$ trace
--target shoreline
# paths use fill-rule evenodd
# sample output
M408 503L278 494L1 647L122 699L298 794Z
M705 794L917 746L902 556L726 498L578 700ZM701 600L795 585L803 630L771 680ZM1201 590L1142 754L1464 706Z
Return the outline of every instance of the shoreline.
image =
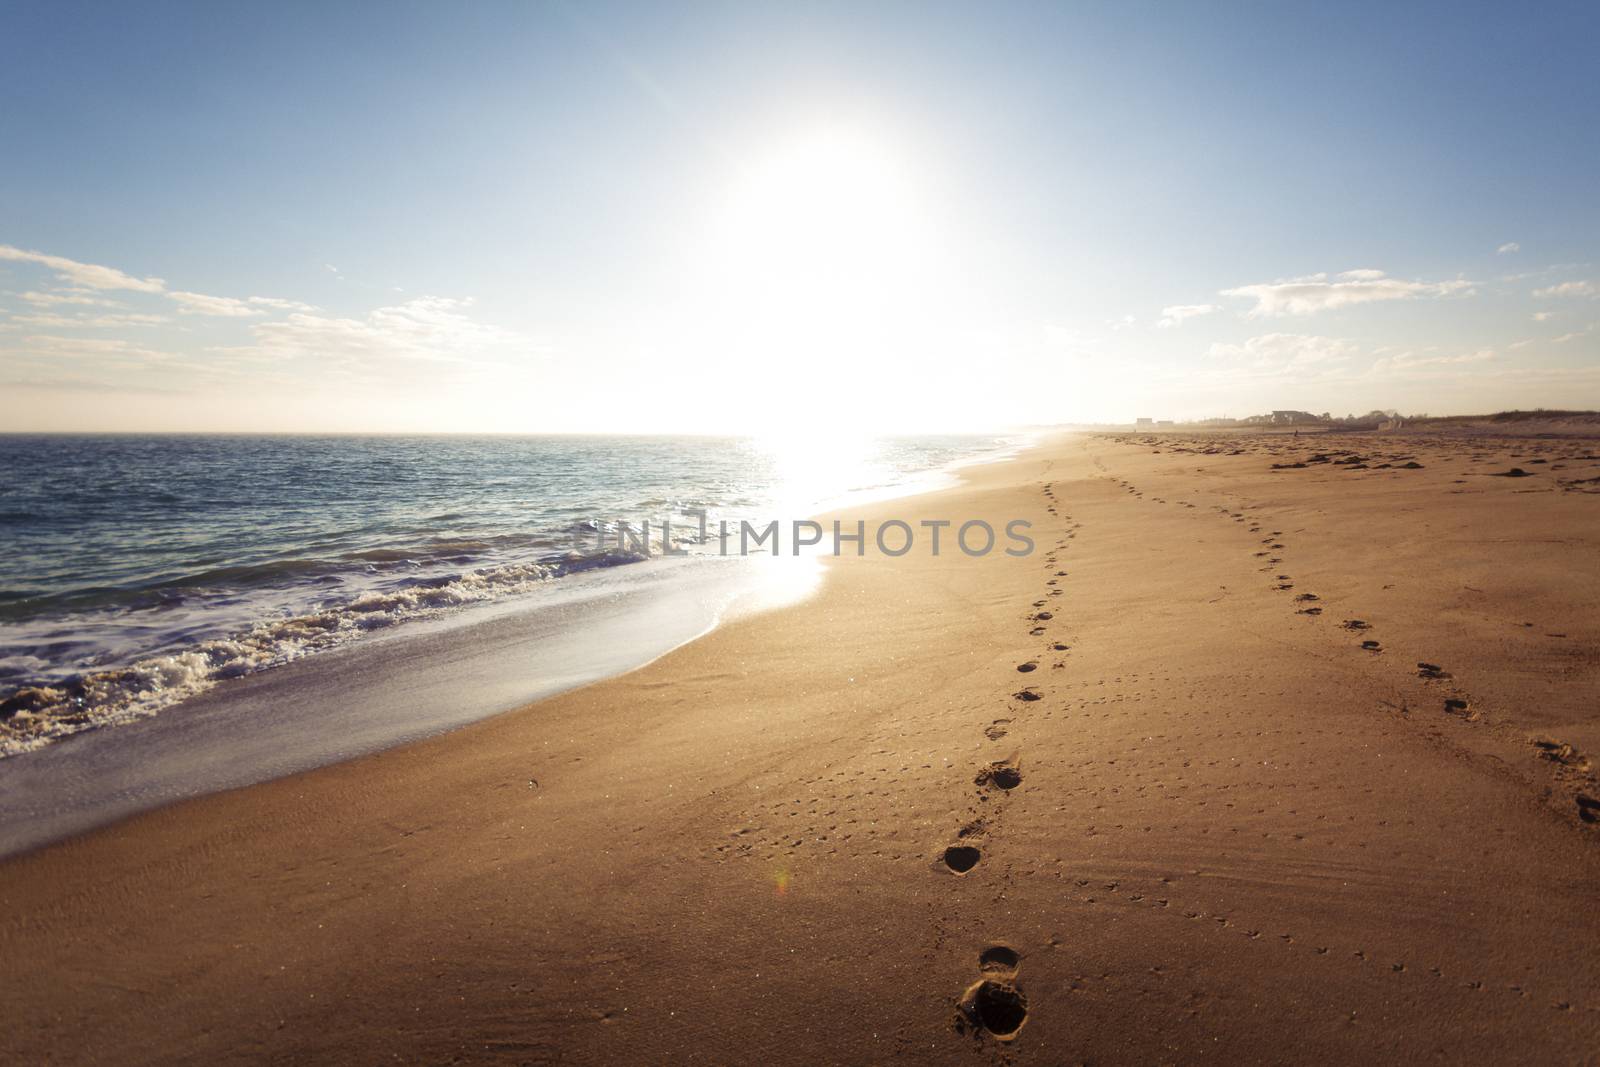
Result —
M843 557L804 603L737 619L635 671L416 743L248 788L178 803L0 864L0 949L29 976L28 994L6 997L0 1048L16 1059L87 1062L704 1060L969 1062L973 1043L1005 1037L1020 1058L1323 1060L1434 1054L1578 1063L1600 1037L1600 968L1569 927L1600 885L1586 752L1600 751L1600 624L1592 619L1593 497L1486 476L1510 458L1473 459L1450 442L1351 442L1416 455L1420 470L1269 469L1281 450L1327 443L1245 440L1236 456L1128 436L1058 438L1012 460L968 470L957 487L895 501L905 519L952 513L1033 519L1040 551L1030 558ZM957 1000L1001 958L998 982L1026 998L1022 1022L957 1016ZM979 854L963 874L944 859L956 845Z
M194 437L169 474L227 497L233 479L268 478L253 537L223 536L240 517L228 506L189 508L183 537L175 537L167 515L134 492L126 527L104 522L71 532L51 525L41 501L22 491L38 523L21 529L13 569L43 576L5 593L7 622L0 624L0 759L23 755L75 734L136 723L228 683L429 623L468 625L482 616L473 610L561 597L551 588L593 570L646 562L651 546L624 537L625 523L651 522L659 536L672 509L697 506L734 520L755 509L807 515L831 496L846 502L907 495L947 478L951 465L1000 454L1014 437L875 438L858 451L824 449L820 461L742 438L690 445L682 438L586 438L580 449L533 437L491 447L483 438L458 438L428 466L414 437L377 447L364 438L349 456L328 456L326 438L295 436L265 454L257 447L204 451L205 437ZM300 462L349 465L347 486L334 492L326 522L306 521L307 504L328 495L281 476ZM140 438L122 449L98 448L86 462L94 468L147 461L150 439ZM417 467L413 481L379 491L359 471L400 461ZM657 483L650 472L678 467L684 476L675 491ZM476 463L493 489L480 491L461 470ZM69 534L87 545L76 559L61 554ZM674 514L682 541L694 519ZM630 565L615 582L639 576Z
M250 786L411 743L636 670L716 630L726 618L803 602L820 580L821 551L793 561L785 541L781 560L740 560L710 552L675 560L657 555L623 567L577 570L530 594L466 607L458 614L427 618L237 678L222 680L153 713L68 734L28 751L0 757L0 859L18 855L177 801ZM876 507L959 484L959 471L1014 458L1035 443L1021 440L998 454L983 452L912 474L896 484L843 492L819 503L818 518L849 507ZM408 718L395 722L389 708L407 703Z

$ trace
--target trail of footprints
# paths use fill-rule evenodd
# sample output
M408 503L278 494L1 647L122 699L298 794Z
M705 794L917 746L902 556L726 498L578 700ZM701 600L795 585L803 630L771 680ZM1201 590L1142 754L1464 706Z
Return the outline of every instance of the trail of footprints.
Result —
M1173 899L1157 888L1154 894L1125 890L1119 882L1079 878L1075 885L1091 891L1083 903L1146 906L1196 922L1206 922L1213 930L1239 933L1253 941L1263 941L1263 930L1238 926L1230 917L1195 909L1172 909ZM1594 795L1595 784L1590 761L1565 742L1541 738L1531 742L1539 758L1555 763L1557 776L1571 787L1580 822L1600 825L1600 800ZM1253 552L1262 572L1272 574L1274 589L1285 593L1295 589L1292 576L1278 572L1286 546L1281 530L1268 530L1260 540L1261 548ZM1451 685L1440 699L1442 712L1468 723L1485 723L1468 694ZM1384 655L1382 643L1369 635L1372 625L1359 617L1342 620L1340 626L1358 639L1358 651L1373 655ZM1452 673L1439 664L1417 661L1414 675L1422 684L1454 681ZM1320 958L1335 955L1331 946L1304 944L1287 931L1266 940L1291 950L1309 948ZM1439 981L1448 978L1441 967L1409 968L1405 960L1391 960L1387 970L1396 975L1417 975ZM1215 506L1218 516L1246 525L1249 533L1263 533L1263 524L1228 506ZM1301 592L1292 599L1297 613L1314 616L1323 614L1318 595ZM1147 496L1130 481L1114 478L1097 456L1096 465L1121 488L1134 497L1165 505L1168 500ZM1579 1008L1568 995L1548 997L1548 1006L1558 1012L1576 1015ZM1362 947L1350 951L1347 958L1356 965L1382 964ZM1502 992L1522 999L1533 997L1532 991L1520 981L1504 984ZM1479 978L1460 980L1461 988L1477 992L1495 988ZM1179 500L1171 502L1186 509L1196 509L1196 503ZM1600 1003L1586 1006L1587 1013L1600 1012ZM1097 889L1112 895L1103 897Z
M1600 825L1600 783L1595 780L1591 761L1566 742L1546 737L1530 740L1502 725L1495 731L1508 740L1531 746L1536 757L1554 764L1554 777L1570 798L1573 807L1568 809L1582 825ZM1278 572L1286 545L1281 530L1269 530L1261 539L1253 555L1261 564L1258 570L1271 575L1272 588L1280 592L1293 592L1296 588L1291 574ZM1452 685L1446 695L1435 695L1441 713L1460 721L1482 727L1490 725L1468 693ZM1363 619L1353 618L1342 621L1342 628L1358 635L1358 650L1381 657L1385 651L1380 640L1370 634L1371 625ZM1324 613L1318 594L1301 591L1291 598L1296 614L1316 617ZM1215 513L1236 523L1247 524L1248 532L1261 534L1264 524L1227 505L1214 505ZM1441 666L1417 660L1415 674L1422 681L1453 681L1452 675ZM1155 503L1168 503L1162 498L1148 497L1127 479L1114 479L1117 485L1135 497L1148 499ZM1201 450L1176 447L1169 451L1240 455L1244 451L1209 448ZM1186 501L1174 502L1191 510L1197 505ZM1405 469L1421 469L1419 464L1407 463ZM1096 458L1097 465L1111 477L1109 470ZM1544 463L1544 459L1532 459L1529 463ZM1400 710L1405 714L1411 713L1408 705ZM1127 444L1127 438L1111 438ZM1481 455L1474 455L1474 461L1486 458ZM1587 460L1592 456L1571 457Z
M1494 988L1481 979L1448 976L1440 966L1410 967L1406 960L1382 960L1361 947L1337 954L1332 946L1303 942L1290 932L1268 933L1258 928L1238 925L1232 917L1175 905L1168 882L1149 890L1126 889L1119 880L1078 878L1074 883L1085 892L1084 904L1147 907L1222 934L1232 933L1288 951L1308 951L1318 958L1344 957L1351 965L1384 967L1395 976L1458 981L1463 989L1479 992ZM1028 1000L1018 979L1022 955L1008 944L996 943L985 946L977 955L977 975L957 999L953 1028L957 1033L1009 1043L1020 1033L1029 1016ZM964 876L982 865L984 844L999 830L1005 797L1024 783L1019 752L980 766L973 778L978 808L941 855L940 863L954 876ZM1219 507L1216 513L1262 536L1255 557L1278 591L1291 594L1295 613L1316 617L1324 612L1318 594L1294 591L1293 577L1280 572L1286 543L1281 530L1268 530L1241 510ZM1045 637L1055 617L1048 598L1059 595L1066 571L1055 568L1080 524L1073 523L1044 559L1050 572L1044 598L1033 602L1026 618L1029 637ZM995 719L984 730L987 740L998 742L1008 736L1011 727L1044 696L1037 686L1025 684L1011 694L1016 707L1010 716ZM1587 775L1590 765L1569 745L1553 741L1536 741L1540 757ZM1367 621L1350 617L1339 625L1354 637L1356 650L1367 655L1385 654ZM1442 711L1467 722L1481 721L1468 696L1452 688L1441 699ZM1452 674L1441 665L1418 661L1415 676L1423 684L1452 682ZM1583 792L1576 794L1580 818L1587 823L1600 822L1600 801ZM1030 680L1052 656L1045 655L1018 663L1016 672ZM1559 995L1548 1002L1557 1012L1578 1013L1571 999ZM1049 513L1070 522L1070 516L1060 516L1052 485L1043 487ZM1533 992L1521 983L1509 983L1502 991L1520 999L1531 998ZM1132 496L1167 505L1166 499L1148 497L1128 481L1117 482ZM1050 641L1045 650L1057 654L1069 651L1067 643ZM1170 502L1186 509L1197 509L1196 503L1181 500ZM1064 668L1065 660L1055 659L1051 669Z
M1021 959L1019 951L1005 944L991 944L978 953L978 977L958 998L952 1027L959 1033L1006 1042L1015 1038L1029 1017L1027 999L1017 980ZM983 847L1000 826L1004 798L1024 782L1019 752L987 763L974 773L977 806L972 818L957 831L957 840L944 848L940 862L958 877L975 870L983 860ZM1025 619L1030 637L1044 637L1055 614L1048 609L1051 597L1062 595L1061 582L1069 573L1059 567L1059 558L1081 524L1071 522L1070 516L1061 515L1051 482L1042 486L1047 512L1070 524L1043 559L1049 575L1045 583L1045 597L1033 602ZM1044 697L1037 686L1025 684L1010 694L1017 707L1013 715L995 719L984 731L987 740L1000 742L1027 708ZM1052 660L1051 669L1062 669L1066 662L1058 656L1070 648L1062 641L1050 641L1044 651L1052 654L1022 661L1014 669L1026 679L1040 671L1043 660Z

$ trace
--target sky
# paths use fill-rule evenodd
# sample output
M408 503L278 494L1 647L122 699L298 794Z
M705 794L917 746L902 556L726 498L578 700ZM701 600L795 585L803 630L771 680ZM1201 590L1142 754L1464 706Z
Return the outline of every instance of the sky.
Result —
M472 3L9 3L0 22L0 430L793 433L975 431L1029 424L1244 415L1276 408L1452 414L1537 406L1600 408L1600 5L1181 3Z

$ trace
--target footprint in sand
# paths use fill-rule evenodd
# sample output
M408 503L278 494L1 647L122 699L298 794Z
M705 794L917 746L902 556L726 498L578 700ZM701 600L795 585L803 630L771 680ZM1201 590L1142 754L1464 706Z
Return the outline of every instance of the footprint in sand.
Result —
M1027 702L1033 702L1042 699L1042 694L1032 687L1027 687L1013 694L1014 698L1020 701Z
M1029 661L1018 665L1015 669L1021 673L1029 673L1037 669L1038 665L1036 661Z
M956 1029L963 1034L969 1030L976 1035L986 1034L1002 1042L1007 1042L1015 1038L1026 1021L1028 1014L1026 997L1013 982L984 979L975 983L964 992L957 1006Z
M1020 785L1022 778L1020 771L1013 760L1004 760L993 763L979 771L974 780L975 784L982 788L992 786L1003 791L1008 791Z
M1377 652L1381 652L1381 644L1376 640L1369 639L1361 642L1361 648L1368 651Z
M1589 761L1582 756L1574 746L1568 743L1549 739L1536 739L1531 743L1537 748L1539 757L1567 766L1575 766L1583 770L1589 770Z
M1435 680L1451 678L1450 674L1437 665L1419 661L1417 665L1418 676L1425 679Z
M973 869L981 859L981 852L978 848L968 845L952 845L945 849L942 856L942 861L948 870L961 876Z
M997 719L989 726L985 728L985 734L988 739L993 740L999 740L1007 735L1008 731L1008 726L1012 720L1008 719Z
M1016 977L1020 964L1020 953L1008 945L996 943L987 947L979 955L979 970L985 977L993 980L1010 981Z

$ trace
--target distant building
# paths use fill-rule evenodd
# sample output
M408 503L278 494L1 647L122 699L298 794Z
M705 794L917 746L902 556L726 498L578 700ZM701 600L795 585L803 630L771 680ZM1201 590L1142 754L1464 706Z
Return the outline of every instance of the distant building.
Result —
M1157 428L1171 428L1175 425L1173 420L1158 420L1155 424Z
M1153 427L1154 419L1147 417L1136 417L1135 425L1137 429L1149 429Z

